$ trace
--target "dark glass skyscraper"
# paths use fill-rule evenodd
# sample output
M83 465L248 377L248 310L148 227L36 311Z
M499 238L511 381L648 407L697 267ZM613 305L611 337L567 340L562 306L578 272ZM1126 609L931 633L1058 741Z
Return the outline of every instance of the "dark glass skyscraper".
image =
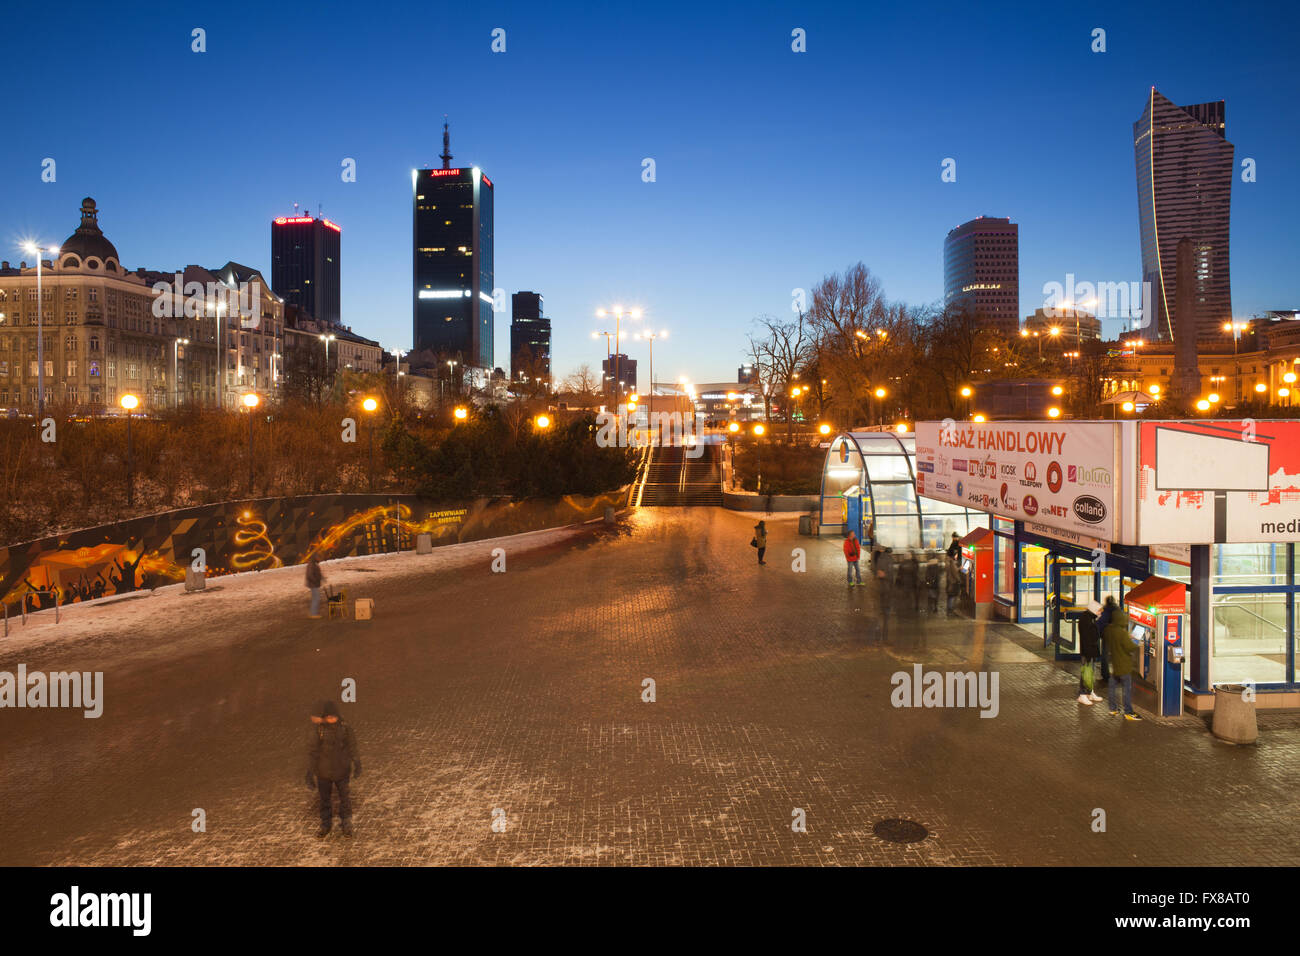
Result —
M512 297L511 352L510 358L512 379L518 379L523 371L550 381L551 373L551 320L543 316L543 295L532 292L516 292ZM521 360L526 361L531 371L520 367Z
M413 170L413 346L416 351L428 349L460 356L466 367L493 368L493 183L477 168L452 168L446 146L448 140L444 131L443 168Z
M991 328L1008 337L1017 334L1019 326L1018 251L1018 226L1007 218L979 217L955 228L948 233L944 246L945 307L970 309L982 327Z
M1219 335L1222 324L1232 319L1229 265L1229 229L1230 195L1234 169L1234 146L1226 140L1225 102L1221 101L1179 107L1152 88L1145 109L1133 127L1143 276L1156 309L1146 309L1151 325L1147 332L1154 338L1168 340L1174 337L1173 318L1175 310L1177 245L1183 237L1193 241L1194 304L1198 339Z
M273 221L271 237L272 253L271 289L289 304L296 305L316 319L334 325L340 323L340 272L341 228L327 219L308 216L278 217Z

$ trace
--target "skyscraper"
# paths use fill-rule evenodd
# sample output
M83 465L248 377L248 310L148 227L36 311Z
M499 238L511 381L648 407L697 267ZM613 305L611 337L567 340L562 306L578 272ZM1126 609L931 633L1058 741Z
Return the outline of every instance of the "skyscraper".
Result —
M1223 322L1232 320L1229 266L1229 228L1230 196L1234 167L1234 146L1226 140L1225 103L1221 101L1179 107L1152 88L1141 118L1133 126L1143 278L1155 309L1145 308L1151 338L1173 339L1178 242L1185 237L1193 241L1194 304L1198 339L1218 335Z
M308 216L278 217L273 220L271 237L272 255L272 290L288 303L299 307L318 320L336 326L340 321L340 272L341 228L330 220Z
M493 361L493 182L478 168L454 168L450 166L449 135L444 123L443 168L413 170L413 346L416 351L427 349L460 356L466 368L492 369Z
M526 291L512 294L511 352L510 357L512 379L518 379L521 372L550 381L551 374L551 320L543 316L543 295Z
M982 327L991 328L1008 337L1017 334L1019 325L1018 256L1018 226L1007 218L979 217L955 228L948 233L944 246L945 307L970 309Z

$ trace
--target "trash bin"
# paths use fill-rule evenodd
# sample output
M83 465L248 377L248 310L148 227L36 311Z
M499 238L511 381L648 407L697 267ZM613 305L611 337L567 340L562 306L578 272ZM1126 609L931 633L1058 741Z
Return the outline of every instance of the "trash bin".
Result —
M1248 744L1256 742L1258 736L1254 690L1246 700L1246 686L1239 684L1216 685L1212 725L1212 732L1216 737L1235 744Z
M205 571L198 571L192 566L186 568L184 590L188 592L203 590L205 587Z
M798 531L800 535L808 536L812 535L810 515L804 514L799 516Z

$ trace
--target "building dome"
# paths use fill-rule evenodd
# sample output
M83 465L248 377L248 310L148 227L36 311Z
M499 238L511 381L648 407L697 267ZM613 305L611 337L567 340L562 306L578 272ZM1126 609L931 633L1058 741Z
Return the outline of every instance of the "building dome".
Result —
M115 247L103 234L97 222L97 211L94 199L86 196L81 207L81 224L74 233L60 245L60 259L68 255L75 255L83 262L89 257L95 258L106 264L111 260L115 263L120 261Z

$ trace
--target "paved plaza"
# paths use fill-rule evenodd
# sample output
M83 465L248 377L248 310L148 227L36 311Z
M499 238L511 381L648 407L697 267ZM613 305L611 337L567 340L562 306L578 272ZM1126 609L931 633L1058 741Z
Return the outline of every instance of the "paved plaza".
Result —
M1300 715L1262 715L1259 745L1239 748L1217 741L1197 717L1128 723L1074 703L1075 672L1049 660L1031 634L1012 626L898 615L884 647L869 640L876 608L869 588L846 588L839 538L801 538L792 519L770 520L767 565L759 568L749 543L753 518L714 508L650 508L569 532L455 546L430 563L416 554L325 564L326 577L376 601L372 622L309 620L301 568L267 573L263 588L283 581L283 600L253 602L232 585L183 598L202 614L140 613L181 599L151 596L79 610L68 639L23 645L21 628L0 643L0 669L104 671L104 716L86 720L79 711L0 709L0 865L579 864L685 865L1295 864L1300 858L1295 795L1300 792ZM316 839L315 791L303 785L308 714L348 678L356 680L356 702L340 705L357 732L365 773L353 783L356 837ZM998 714L982 719L977 708L898 708L891 704L891 676L916 663L942 671L986 669L998 673ZM928 833L916 843L894 843L876 834L876 824L895 818L917 821ZM490 571L496 547L505 548L506 572ZM806 571L792 570L794 548L806 548ZM196 807L206 813L206 833L190 828ZM1105 811L1105 833L1092 829L1097 809ZM645 679L654 680L654 702L643 701ZM801 810L807 832L791 831Z

